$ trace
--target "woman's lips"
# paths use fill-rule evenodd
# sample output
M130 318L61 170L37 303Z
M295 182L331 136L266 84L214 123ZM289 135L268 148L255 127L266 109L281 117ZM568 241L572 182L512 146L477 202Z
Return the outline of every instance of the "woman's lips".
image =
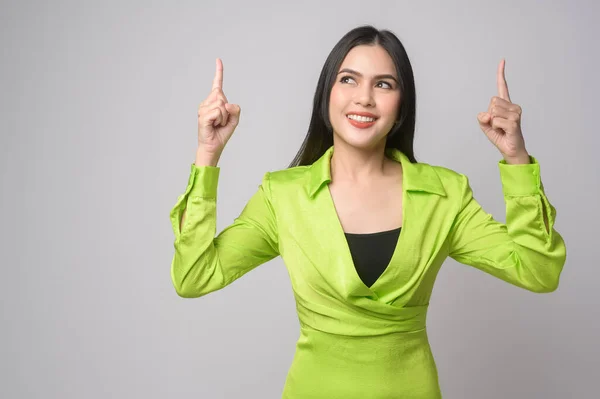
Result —
M362 129L368 128L374 125L376 121L377 120L370 122L361 122L348 118L346 118L350 123L351 124L355 127Z

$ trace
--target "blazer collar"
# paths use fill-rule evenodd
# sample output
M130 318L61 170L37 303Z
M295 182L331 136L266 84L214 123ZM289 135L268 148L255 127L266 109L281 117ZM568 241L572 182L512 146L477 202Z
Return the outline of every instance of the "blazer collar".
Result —
M424 163L412 163L405 154L395 148L386 148L385 153L391 158L401 163L403 171L403 188L408 191L422 191L442 196L446 196L446 192L438 175L431 165ZM324 154L309 167L309 176L308 193L311 199L324 184L331 182L330 163L333 154L334 146L331 146Z

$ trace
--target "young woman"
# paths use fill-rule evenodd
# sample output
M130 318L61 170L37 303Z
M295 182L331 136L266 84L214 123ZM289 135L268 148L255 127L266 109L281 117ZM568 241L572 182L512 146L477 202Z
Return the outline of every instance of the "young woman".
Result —
M413 153L416 99L412 68L403 45L393 33L365 26L350 31L337 43L327 59L318 82L308 134L299 153L288 169L265 173L261 184L236 220L215 237L218 159L240 120L240 106L229 103L222 90L223 66L218 58L212 92L198 110L198 148L185 193L178 200L170 215L175 235L175 251L170 276L180 297L199 297L223 288L259 265L281 255L291 278L301 329L295 356L286 380L282 397L298 399L309 398L441 398L437 372L426 334L426 313L437 273L447 256L482 270L515 285L534 292L550 292L556 289L566 257L565 243L554 227L556 212L543 191L539 164L526 150L520 126L521 107L511 102L504 76L504 60L498 67L498 95L492 98L487 110L477 116L480 127L504 158L498 162L506 207L506 225L498 222L485 212L474 198L466 176L446 168L417 162Z

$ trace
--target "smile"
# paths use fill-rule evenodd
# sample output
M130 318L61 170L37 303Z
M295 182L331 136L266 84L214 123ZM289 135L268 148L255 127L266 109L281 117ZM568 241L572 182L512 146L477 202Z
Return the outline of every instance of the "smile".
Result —
M348 115L347 118L348 122L353 126L360 129L365 129L373 126L376 122L376 118L367 117L352 115Z
M346 116L348 117L346 118L359 122L374 122L376 119L377 118L361 116L352 114L350 114Z

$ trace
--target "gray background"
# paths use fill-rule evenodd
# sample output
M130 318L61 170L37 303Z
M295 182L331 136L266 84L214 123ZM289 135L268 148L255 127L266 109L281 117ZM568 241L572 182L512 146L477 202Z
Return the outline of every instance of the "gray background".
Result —
M367 23L396 32L407 48L415 73L418 96L416 154L420 161L449 167L468 175L477 199L500 221L506 220L497 163L501 156L480 130L475 117L496 93L496 68L502 56L506 58L506 75L512 100L523 107L523 129L528 150L540 160L546 192L558 211L556 226L568 244L568 258L558 291L550 294L533 294L448 259L439 275L428 315L428 330L445 398L577 398L597 395L600 347L598 243L599 163L593 158L598 152L598 5L590 1L486 1L418 2L414 1L302 3L221 1L164 3L146 0L135 2L3 2L0 14L1 240L0 398L279 398L299 333L290 281L281 258L268 262L222 290L194 301L177 297L169 275L174 237L167 214L185 188L195 153L197 107L210 90L216 56L224 59L224 90L230 101L242 105L242 120L221 159L218 207L218 231L230 224L259 185L265 171L286 168L306 134L318 74L331 48L350 28Z

